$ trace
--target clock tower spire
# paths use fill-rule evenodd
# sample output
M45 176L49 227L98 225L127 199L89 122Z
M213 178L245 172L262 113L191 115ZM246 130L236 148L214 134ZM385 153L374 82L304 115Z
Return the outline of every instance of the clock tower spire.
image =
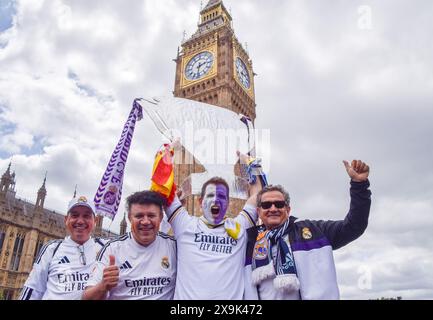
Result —
M200 11L200 20L196 31L190 38L182 40L181 49L176 58L176 72L174 90L174 96L198 101L218 106L247 116L254 122L256 115L256 110L254 86L254 75L252 62L247 52L236 37L232 25L232 16L226 8L222 0L209 0L205 7ZM175 181L178 186L182 186L182 182L192 173L205 171L203 167L194 160L194 164L175 164ZM199 210L194 200L188 199L186 207L190 213L198 214ZM186 151L182 149L182 159L191 159L191 155L186 155ZM229 208L236 212L240 212L235 208Z

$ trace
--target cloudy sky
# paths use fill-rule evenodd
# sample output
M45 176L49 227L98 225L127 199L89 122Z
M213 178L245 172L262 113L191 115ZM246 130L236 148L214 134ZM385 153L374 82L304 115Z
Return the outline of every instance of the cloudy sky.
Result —
M339 283L343 299L364 299L401 296L405 299L433 299L433 169L433 142L433 43L431 39L433 5L430 0L296 1L224 0L225 6L231 9L237 38L247 45L256 74L257 129L270 129L271 135L269 181L283 184L291 193L293 216L315 219L342 219L349 208L349 181L341 160L363 159L371 166L370 180L373 199L368 230L360 239L335 252ZM200 0L129 0L127 5L122 0L0 0L0 172L4 172L12 157L12 168L17 173L17 196L33 202L47 170L47 207L63 213L77 183L79 193L93 196L135 98L170 95L174 85L175 65L173 61L185 31L189 37L196 30L200 7ZM124 179L124 194L148 187L153 155L163 140L146 117L137 126ZM124 211L120 210L110 229L117 230Z

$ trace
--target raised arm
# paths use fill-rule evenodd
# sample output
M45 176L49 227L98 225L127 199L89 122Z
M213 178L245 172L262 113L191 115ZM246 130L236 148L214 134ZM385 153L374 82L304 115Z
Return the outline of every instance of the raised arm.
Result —
M368 180L369 172L369 166L360 160L353 160L350 165L347 161L343 161L348 174L351 179L350 198L350 208L344 220L334 221L317 221L318 225L322 230L332 245L333 249L337 249L347 244L361 236L367 227L371 203L371 191L368 189L370 184Z

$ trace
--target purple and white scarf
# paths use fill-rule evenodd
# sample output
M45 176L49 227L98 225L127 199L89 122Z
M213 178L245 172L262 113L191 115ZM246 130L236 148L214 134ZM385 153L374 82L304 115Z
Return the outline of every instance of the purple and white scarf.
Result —
M142 107L137 103L137 99L135 99L130 113L124 127L119 141L111 157L94 198L96 213L107 217L113 220L117 212L121 200L123 180L123 177L129 150L132 140L136 121L142 120Z
M273 279L273 285L275 289L290 292L296 291L300 289L300 283L297 276L297 272L293 255L291 251L288 233L289 225L289 219L280 226L271 230L261 227L258 234L255 245L252 260L252 281L254 285L258 285L263 281L267 279ZM272 248L275 246L277 250L275 258L272 254Z

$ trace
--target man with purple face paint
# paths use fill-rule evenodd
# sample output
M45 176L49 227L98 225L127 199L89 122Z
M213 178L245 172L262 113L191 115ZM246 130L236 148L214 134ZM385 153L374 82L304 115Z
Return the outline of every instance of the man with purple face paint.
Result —
M229 204L229 186L225 180L215 176L203 184L199 201L204 216L198 217L189 215L177 196L172 203L166 210L167 217L171 225L177 242L178 258L177 278L174 299L185 300L243 300L245 289L244 264L247 236L245 230L255 225L258 218L255 203L257 194L262 188L261 179L256 179L254 183L250 184L249 197L241 213L235 218L226 217ZM245 162L245 155L240 155L242 162Z
M223 220L229 204L228 193L228 188L223 182L217 184L209 183L204 185L205 187L204 195L202 191L202 196L200 201L203 212L204 218L209 222L214 225L220 224Z

